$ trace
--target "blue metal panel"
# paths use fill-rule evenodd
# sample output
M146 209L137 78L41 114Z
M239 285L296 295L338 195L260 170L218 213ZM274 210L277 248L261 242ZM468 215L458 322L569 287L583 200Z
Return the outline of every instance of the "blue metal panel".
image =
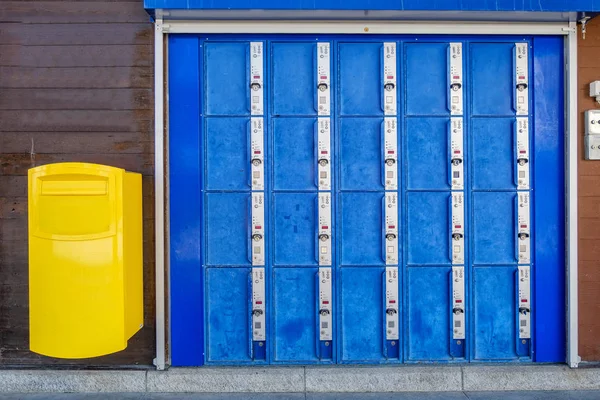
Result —
M144 0L144 8L149 9L169 8L180 9L243 9L298 10L313 10L317 9L330 10L406 10L410 11L433 10L465 11L600 11L600 5L594 0L540 0L536 1L494 0L449 0L441 2L437 0L382 0L375 2L368 0L323 0L319 2L312 0L300 0L284 2L272 0Z
M509 360L516 359L517 340L516 289L517 270L516 266L495 266L493 267L473 267L473 274L474 338L474 348L473 360Z
M448 115L450 111L447 103L449 84L449 61L448 57L449 47L448 43L410 43L405 46L406 84L406 92L405 103L407 115Z
M205 126L206 159L205 180L207 190L250 190L250 182L249 141L250 143L249 118L207 118Z
M207 244L206 265L247 265L251 263L250 242L250 193L207 193L206 198L206 212L205 216L207 224L206 238Z
M382 166L383 148L383 118L344 118L339 120L340 164L340 190L384 190L384 179Z
M274 197L274 264L279 265L317 265L316 245L318 224L317 219L317 193L276 193Z
M173 289L170 293L171 361L173 366L198 366L204 363L204 351L203 347L204 325L202 263L202 174L200 168L201 162L200 105L199 100L201 59L197 37L169 36L169 43L169 129L170 133L169 186L170 281Z
M341 115L383 115L381 74L383 51L382 43L340 43L338 47L339 73L339 111Z
M450 224L450 214L451 201L449 192L410 192L407 196L407 251L409 264L449 264L452 258L450 252L451 229Z
M274 190L316 191L317 187L316 181L317 177L316 172L317 161L316 156L316 118L273 118L272 144L273 152L273 182Z
M337 244L341 247L341 265L384 265L384 243L382 242L384 234L384 216L383 209L384 193L346 192L339 195L339 205L341 218L340 225L340 237Z
M249 114L249 76L248 69L249 51L247 42L206 42L204 46L205 50L205 77L204 84L206 88L206 115L240 115Z
M385 329L384 323L385 319L385 269L381 267L343 267L339 269L340 281L340 292L339 301L341 324L341 340L340 363L379 363L386 362Z
M407 311L408 315L407 336L407 361L448 361L453 359L450 353L451 339L451 323L452 295L450 290L451 267L407 267L407 286L408 292Z
M513 101L514 97L513 59L514 43L477 43L471 45L471 63L470 72L472 76L471 90L472 94L471 101L472 115L514 115Z
M407 118L405 134L406 146L406 162L407 190L419 189L428 190L450 190L450 171L448 159L450 142L449 128L450 120L446 118ZM423 106L422 112L427 109Z
M534 178L536 189L533 197L535 234L534 243L536 268L534 278L534 294L535 362L564 362L566 355L565 347L566 341L565 317L566 313L565 297L565 245L564 166L565 162L562 150L564 146L564 98L563 94L564 82L564 73L555 66L564 65L563 54L563 40L559 38L534 38L534 89L536 94L534 98L535 112L534 126L535 158Z
M252 344L250 320L251 294L250 287L251 268L216 268L206 268L206 311L207 315L206 340L206 362L231 363L247 363L252 361Z
M320 348L318 324L318 268L273 268L273 307L274 311L273 325L274 343L273 360L277 363L315 363L321 361L319 352Z
M471 120L472 152L472 160L473 190L516 190L516 165L514 158L516 143L514 126L515 122L514 118L475 118Z
M474 192L473 197L473 216L472 220L473 228L473 264L511 264L517 262L516 223L516 192Z
M316 115L315 93L316 81L316 44L312 43L275 43L271 44L272 86L272 106L274 115Z

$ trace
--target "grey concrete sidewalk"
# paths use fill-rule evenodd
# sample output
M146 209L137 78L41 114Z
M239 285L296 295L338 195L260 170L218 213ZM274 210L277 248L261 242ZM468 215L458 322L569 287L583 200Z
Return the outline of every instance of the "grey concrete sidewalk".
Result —
M294 394L251 394L247 393L225 394L156 393L152 394L144 393L118 393L84 394L77 393L63 394L49 394L45 393L31 394L0 394L0 400L102 400L106 399L125 400L268 400L593 400L600 399L600 391L506 391L504 392L417 392L395 393L323 393L319 394L311 393L304 394L300 393Z

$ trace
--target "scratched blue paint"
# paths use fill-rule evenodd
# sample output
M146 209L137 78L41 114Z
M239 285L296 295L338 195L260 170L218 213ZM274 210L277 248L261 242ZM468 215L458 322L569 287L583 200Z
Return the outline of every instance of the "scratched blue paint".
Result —
M233 9L300 10L395 10L418 11L523 11L600 11L600 2L596 0L377 0L287 0L283 1L273 0L144 0L145 9Z

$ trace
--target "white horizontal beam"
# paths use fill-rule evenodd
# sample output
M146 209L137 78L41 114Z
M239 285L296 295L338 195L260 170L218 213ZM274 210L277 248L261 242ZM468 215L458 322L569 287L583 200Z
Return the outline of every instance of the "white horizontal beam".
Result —
M492 35L508 34L513 35L566 35L572 30L567 23L549 23L475 22L459 21L441 22L419 21L300 21L291 20L283 21L259 20L249 21L231 20L167 20L163 25L164 33L231 34L313 34L319 35L328 34L413 34Z

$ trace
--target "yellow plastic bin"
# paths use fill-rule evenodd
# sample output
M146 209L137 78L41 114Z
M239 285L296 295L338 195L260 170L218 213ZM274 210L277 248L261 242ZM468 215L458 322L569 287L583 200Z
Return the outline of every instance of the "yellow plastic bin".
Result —
M39 354L60 358L87 358L109 354L125 349L128 341L143 325L143 256L141 175L109 166L80 163L60 163L29 169L29 288L30 310L30 350Z

